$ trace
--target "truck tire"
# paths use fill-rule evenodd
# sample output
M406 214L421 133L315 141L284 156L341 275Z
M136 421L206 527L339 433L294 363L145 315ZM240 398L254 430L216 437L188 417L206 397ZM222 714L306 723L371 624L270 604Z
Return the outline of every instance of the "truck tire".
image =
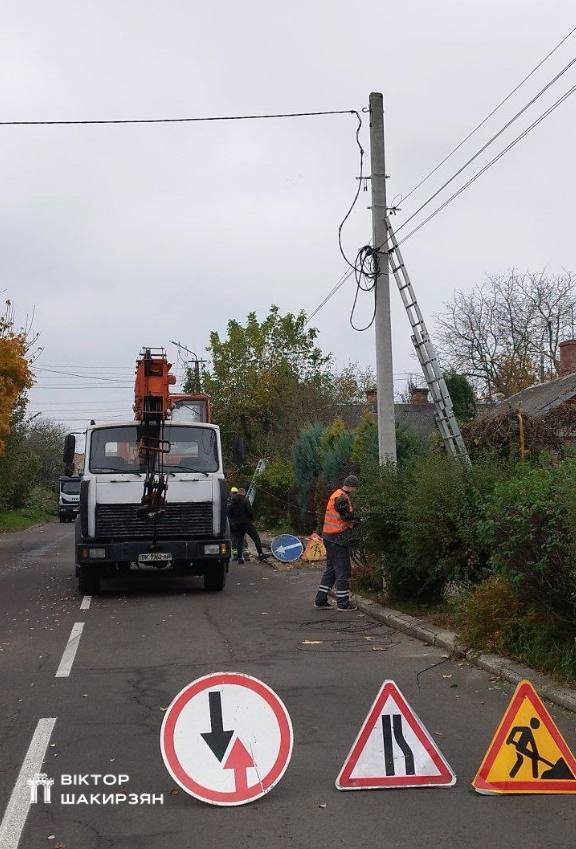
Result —
M226 583L227 571L227 561L220 561L211 568L204 576L204 586L207 591L212 592L218 592L223 590Z
M95 572L93 567L88 567L84 565L80 565L78 568L78 589L80 594L85 595L97 595L100 590L100 576Z

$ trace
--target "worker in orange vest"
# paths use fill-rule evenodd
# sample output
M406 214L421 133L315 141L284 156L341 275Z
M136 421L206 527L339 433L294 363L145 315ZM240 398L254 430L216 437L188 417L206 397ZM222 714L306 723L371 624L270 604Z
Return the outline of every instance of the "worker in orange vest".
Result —
M329 609L333 606L328 602L328 591L335 586L337 609L343 611L357 609L350 601L349 591L351 571L350 547L355 519L350 494L358 488L360 480L354 475L350 475L343 480L342 488L336 490L329 498L326 509L322 537L326 548L327 562L316 596L314 606L318 609Z

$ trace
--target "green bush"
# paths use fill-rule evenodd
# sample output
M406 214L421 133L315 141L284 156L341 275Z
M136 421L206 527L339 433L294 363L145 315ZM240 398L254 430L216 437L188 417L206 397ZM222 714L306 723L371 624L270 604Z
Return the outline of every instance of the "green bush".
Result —
M37 485L32 489L27 501L26 509L36 512L41 512L53 515L57 515L58 511L58 499L56 493L44 486Z
M480 525L480 532L484 546L490 551L489 565L492 570L507 577L517 585L519 594L525 603L570 619L576 618L576 567L574 559L576 552L576 460L571 458L552 468L539 467L533 468L525 464L518 466L514 477L498 483L493 493L487 500L484 519Z
M315 515L314 496L317 479L321 469L320 461L321 455L321 449L320 445L323 432L322 424L316 423L301 431L294 445L292 453L296 491L296 497L300 512L300 525L299 529L305 532L309 532L315 528Z
M576 678L576 624L527 606L519 593L519 585L503 575L495 575L463 594L451 604L454 609L454 620L464 641L473 648L504 654L567 681L573 682Z
M294 475L291 463L283 458L275 458L270 461L265 470L256 480L256 497L254 505L256 517L269 529L284 527L291 524L291 515L293 511L290 506L295 500Z
M489 553L479 532L484 501L503 474L501 467L494 464L492 457L486 457L471 467L430 449L427 453L415 453L403 464L385 466L368 475L363 482L358 498L363 519L362 532L365 544L370 551L384 555L387 587L393 597L418 601L440 600L448 583L471 583L479 580L485 575Z

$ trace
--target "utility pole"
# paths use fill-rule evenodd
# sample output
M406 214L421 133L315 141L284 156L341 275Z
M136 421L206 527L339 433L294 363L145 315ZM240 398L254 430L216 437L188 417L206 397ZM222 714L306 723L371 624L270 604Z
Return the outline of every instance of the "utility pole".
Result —
M184 350L193 358L187 362L194 362L194 392L200 393L202 391L200 366L206 363L206 361L197 357L197 355L186 346L171 339L171 343L175 345L179 350Z
M379 249L375 258L378 263L378 272L375 282L375 321L378 431L380 465L386 462L396 462L396 447L393 374L390 307L387 217L383 101L382 93L371 93L369 97L372 207L373 247Z

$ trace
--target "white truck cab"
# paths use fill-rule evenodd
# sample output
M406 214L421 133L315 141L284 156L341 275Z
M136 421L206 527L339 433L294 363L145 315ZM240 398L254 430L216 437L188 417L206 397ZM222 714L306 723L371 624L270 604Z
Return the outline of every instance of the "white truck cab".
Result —
M209 423L165 423L163 437L170 451L158 456L168 480L165 504L151 515L142 505L145 470L139 454L138 422L123 423L104 423L89 427L86 432L85 463L80 489L79 518L76 524L76 569L81 593L98 593L101 577L134 574L146 571L203 576L206 590L221 591L225 584L231 553L230 537L226 512L228 491L224 478L219 428ZM69 436L66 450L72 450Z
M61 523L74 521L78 514L79 508L80 490L81 476L77 475L64 475L59 477L59 499L58 508L59 520Z

